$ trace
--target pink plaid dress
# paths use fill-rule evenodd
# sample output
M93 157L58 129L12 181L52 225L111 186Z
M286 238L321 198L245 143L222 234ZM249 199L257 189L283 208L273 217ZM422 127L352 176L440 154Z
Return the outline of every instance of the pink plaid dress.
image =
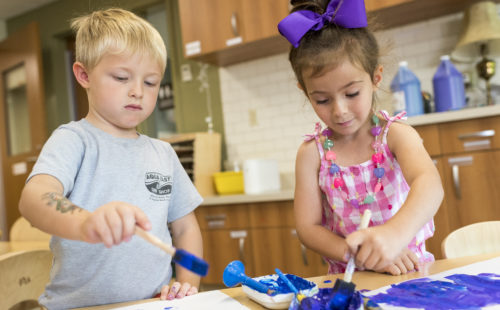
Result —
M399 210L406 199L410 188L404 177L400 167L387 145L387 135L389 127L395 120L402 118L405 114L399 114L391 118L384 110L380 114L387 120L382 137L382 148L386 160L379 165L385 169L385 174L381 180L383 189L374 194L376 199L373 203L365 204L355 207L341 197L340 192L332 187L333 178L329 173L330 162L325 159L323 147L320 140L322 128L318 122L316 125L315 134L307 135L305 141L315 139L321 158L319 174L319 184L323 194L322 201L323 212L322 223L324 227L340 236L344 237L357 230L362 215L366 209L371 209L372 215L369 226L375 226L383 224L388 220ZM363 197L368 193L373 194L377 179L373 173L375 167L372 161L368 161L348 167L339 166L341 175L345 183L349 197L359 196ZM421 262L434 261L433 255L425 250L425 240L431 237L434 232L434 225L432 220L423 226L407 247L419 257ZM343 273L346 267L345 263L324 257L329 264L328 273Z

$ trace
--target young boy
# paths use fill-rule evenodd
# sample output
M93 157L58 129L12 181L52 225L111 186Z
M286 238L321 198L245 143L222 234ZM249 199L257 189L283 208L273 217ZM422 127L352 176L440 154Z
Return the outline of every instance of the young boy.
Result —
M136 225L152 233L167 243L172 243L200 257L202 253L201 233L193 211L203 201L187 176L171 146L167 143L136 133L136 127L150 115L154 109L160 84L166 65L166 48L159 34L149 23L130 12L120 9L108 9L75 19L71 25L76 31L76 59L73 70L77 80L88 92L89 114L82 120L63 125L56 129L46 143L26 183L20 202L20 211L34 226L53 235L50 246L55 258L50 281L38 302L50 309L63 309L149 298L160 292L162 299L180 298L197 293L200 277L176 265L176 282L168 286L172 273L170 256L134 235ZM166 224L171 225L171 234Z

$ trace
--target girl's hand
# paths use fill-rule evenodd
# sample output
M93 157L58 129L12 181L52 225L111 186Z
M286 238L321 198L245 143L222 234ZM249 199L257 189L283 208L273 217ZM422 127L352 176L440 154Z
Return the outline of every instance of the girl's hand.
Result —
M414 253L406 247L402 253L398 256L394 262L390 264L386 267L380 270L373 270L381 273L386 273L397 276L398 275L405 274L411 271L418 271L420 263L418 258L415 253Z
M381 270L385 268L390 264L394 262L406 244L402 244L398 237L398 232L393 230L389 225L381 225L380 226L372 227L354 232L348 235L345 239L351 253L354 253L357 266L365 269L374 270Z
M137 225L146 230L150 229L151 225L145 213L139 208L133 205L123 202L115 201L103 205L93 212L89 214L81 224L82 240L91 243L98 243L102 242L107 248L125 241L129 241L135 232L135 226Z
M171 286L171 287L168 285L164 285L161 290L160 300L172 300L175 298L184 298L182 297L193 295L198 293L198 289L196 286L192 286L190 283L186 282L182 283L178 282L174 282Z

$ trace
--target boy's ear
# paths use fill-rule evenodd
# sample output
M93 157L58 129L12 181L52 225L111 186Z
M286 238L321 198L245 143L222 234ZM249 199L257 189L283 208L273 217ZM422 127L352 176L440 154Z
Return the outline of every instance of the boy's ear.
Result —
M383 66L381 65L377 65L379 66L375 69L373 77L373 83L376 91L378 89L382 81L383 77Z
M304 88L302 86L299 82L297 82L297 86L301 91L305 92Z
M73 72L75 76L76 79L81 86L86 89L90 87L89 84L89 80L88 73L86 69L83 64L79 62L75 62L73 65Z

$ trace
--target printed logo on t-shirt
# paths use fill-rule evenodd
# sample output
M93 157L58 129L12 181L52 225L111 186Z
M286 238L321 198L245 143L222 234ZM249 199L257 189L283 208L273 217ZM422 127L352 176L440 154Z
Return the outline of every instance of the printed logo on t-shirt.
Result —
M172 177L169 175L166 176L156 172L147 172L145 175L145 185L149 192L153 194L151 198L153 200L166 200L170 196L172 189Z

